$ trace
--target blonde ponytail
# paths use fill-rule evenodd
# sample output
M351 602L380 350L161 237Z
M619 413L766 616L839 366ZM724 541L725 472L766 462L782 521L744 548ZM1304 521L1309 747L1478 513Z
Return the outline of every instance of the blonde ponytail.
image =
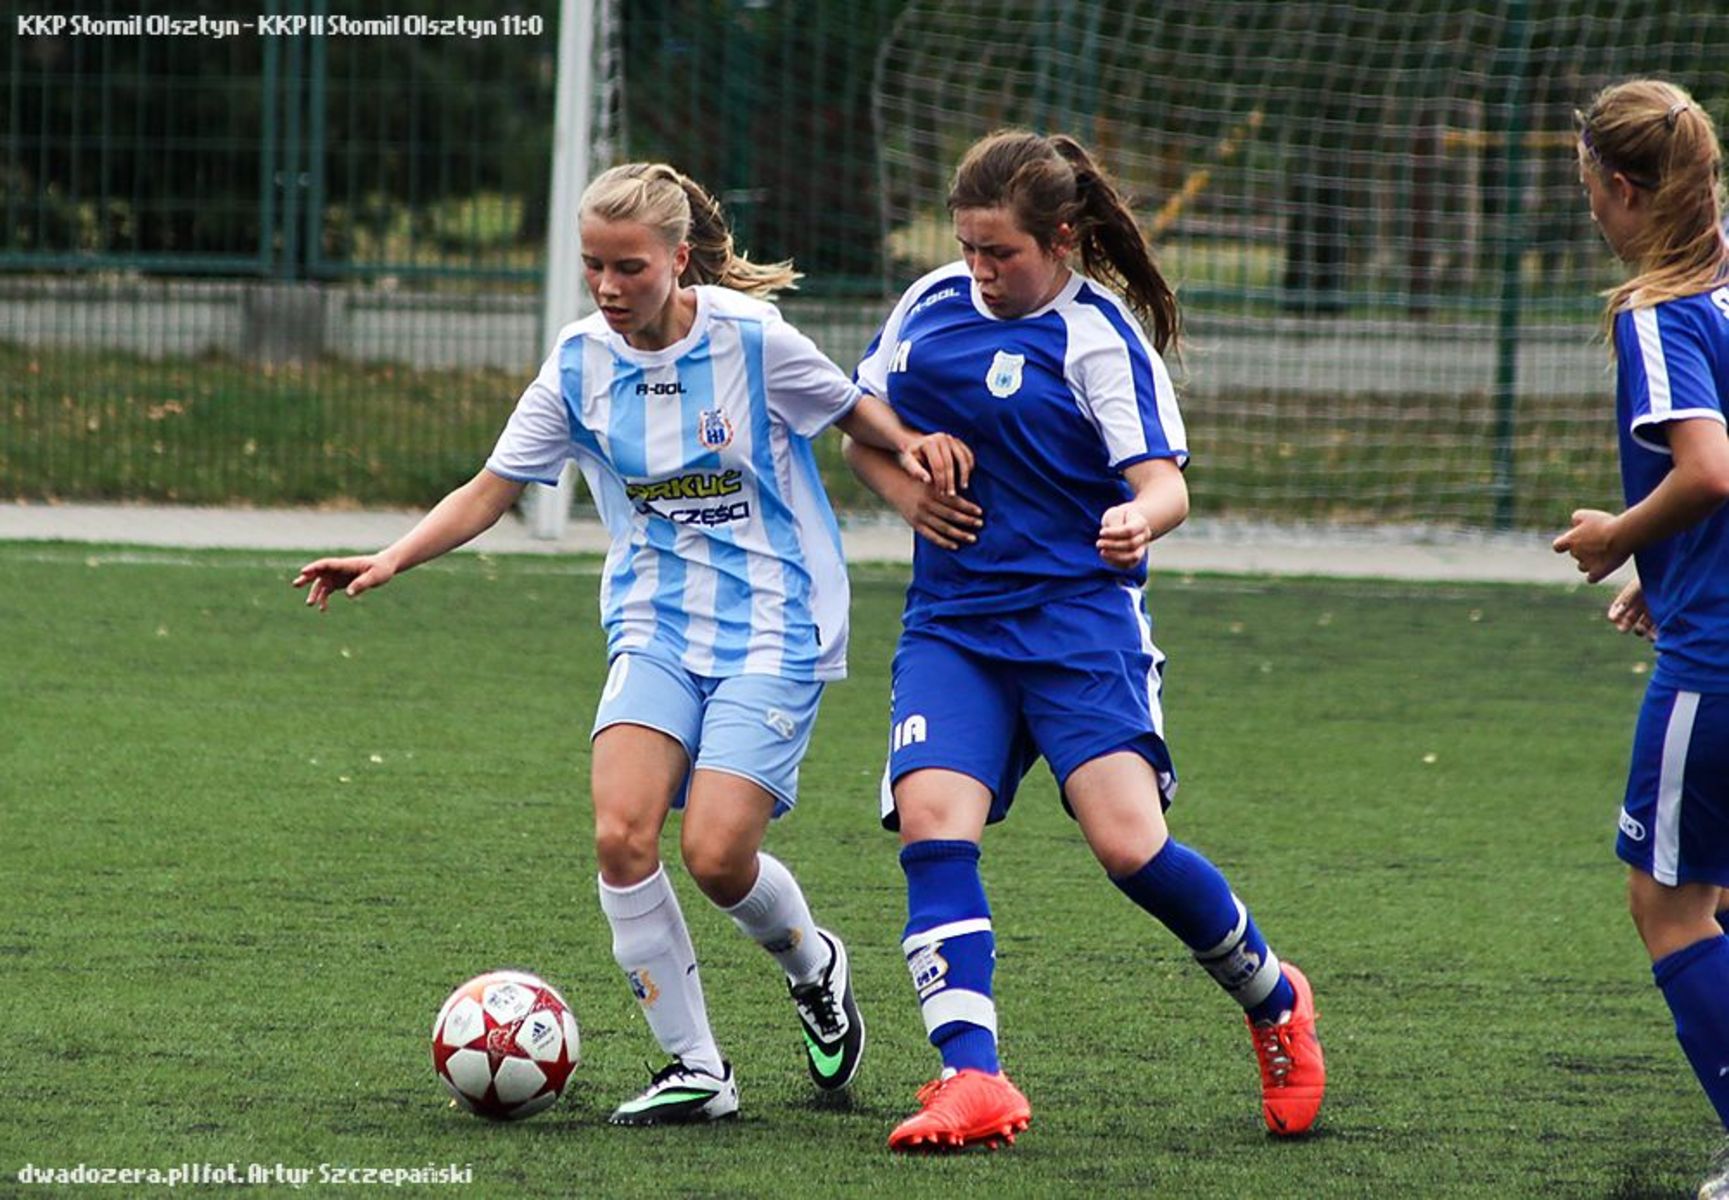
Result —
M600 174L584 192L579 212L607 221L634 221L655 229L671 247L686 242L690 247L689 263L679 281L680 285L715 284L767 299L778 291L794 287L800 276L790 261L758 265L736 251L729 224L718 202L703 186L665 163L635 163L618 165Z

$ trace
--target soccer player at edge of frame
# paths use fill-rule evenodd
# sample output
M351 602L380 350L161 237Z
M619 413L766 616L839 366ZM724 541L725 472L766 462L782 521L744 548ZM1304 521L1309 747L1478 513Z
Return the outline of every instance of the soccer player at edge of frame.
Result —
M1005 817L1023 775L1042 754L1057 779L1063 803L1114 885L1177 936L1244 1013L1261 1074L1263 1120L1275 1135L1303 1134L1315 1123L1326 1081L1312 992L1302 972L1273 953L1247 908L1205 855L1169 837L1164 815L1177 783L1163 731L1160 691L1163 656L1152 642L1143 593L1148 546L1187 517L1185 429L1161 353L1176 346L1180 314L1127 202L1086 149L1072 138L1007 130L977 141L958 165L947 200L963 259L925 275L901 296L857 370L859 386L886 399L910 427L949 431L971 446L977 462L952 495L905 476L889 456L855 441L845 447L849 463L919 534L892 679L892 736L881 805L884 826L899 829L908 911L902 946L941 1073L918 1093L920 1109L893 1130L888 1144L898 1151L1002 1144L1030 1124L1030 1103L1000 1069L994 996L995 932L979 869L984 827Z
M838 531L809 443L830 424L889 455L911 482L948 492L972 460L966 446L943 434L912 434L882 401L864 394L765 298L799 278L790 263L756 264L735 251L723 210L702 186L665 164L632 163L606 170L584 192L579 209L582 262L597 312L564 328L538 375L524 391L485 466L391 546L371 555L308 562L293 581L321 611L337 590L353 598L468 541L495 523L532 481L554 483L568 457L580 464L612 541L599 588L610 666L593 726L592 786L600 905L611 926L614 956L669 1062L610 1115L622 1126L701 1122L736 1114L737 1081L711 1030L687 925L658 853L669 809L682 808L681 855L698 888L783 969L804 1038L808 1074L825 1091L850 1084L866 1043L842 939L819 926L788 867L760 849L770 821L791 809L824 682L845 675L849 591Z
M1608 294L1604 327L1616 362L1616 414L1625 511L1576 510L1553 548L1571 555L1590 582L1600 582L1633 557L1637 575L1618 592L1606 614L1618 629L1654 640L1658 656L1635 727L1630 770L1618 822L1616 853L1629 866L1629 902L1634 924L1652 959L1653 976L1674 1017L1678 1041L1722 1122L1729 1132L1729 798L1729 508L1729 446L1724 413L1729 394L1729 249L1722 226L1721 146L1711 118L1683 89L1665 80L1637 79L1605 88L1577 119L1579 172L1593 218L1613 253L1630 267L1631 277ZM1729 1200L1729 1137L1728 1131L1697 1194L1704 1200Z

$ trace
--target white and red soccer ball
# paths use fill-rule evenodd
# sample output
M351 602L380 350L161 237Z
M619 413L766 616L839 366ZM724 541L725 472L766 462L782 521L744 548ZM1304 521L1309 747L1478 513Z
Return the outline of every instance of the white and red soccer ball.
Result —
M433 1025L432 1058L437 1075L461 1107L494 1120L517 1120L538 1113L558 1100L580 1059L579 1027L567 1003L555 989L531 973L505 970L480 975L459 986L444 1003Z

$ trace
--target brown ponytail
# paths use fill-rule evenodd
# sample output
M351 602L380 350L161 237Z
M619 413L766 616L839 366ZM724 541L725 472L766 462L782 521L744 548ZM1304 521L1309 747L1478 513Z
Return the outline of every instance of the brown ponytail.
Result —
M782 289L792 288L800 276L790 261L757 265L735 250L729 224L717 200L700 184L665 163L637 163L617 165L598 176L583 193L579 211L607 221L636 221L657 230L671 247L687 241L690 247L689 263L679 281L680 285L715 284L765 298Z
M1120 292L1149 333L1156 350L1179 352L1180 316L1174 291L1162 275L1127 198L1082 145L1069 135L1044 136L1025 130L1001 130L980 140L969 149L956 171L947 202L950 213L967 208L1004 208L1012 212L1018 225L1047 250L1056 244L1059 229L1066 224L1072 229L1084 274Z

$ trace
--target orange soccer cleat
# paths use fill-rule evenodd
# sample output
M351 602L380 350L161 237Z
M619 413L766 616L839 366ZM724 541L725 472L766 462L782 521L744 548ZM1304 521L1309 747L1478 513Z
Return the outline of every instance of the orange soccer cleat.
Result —
M1325 1067L1322 1049L1316 1034L1316 1012L1312 991L1306 977L1293 965L1285 961L1282 971L1296 992L1296 1007L1277 1022L1249 1023L1262 1080L1263 1116L1269 1130L1278 1136L1292 1136L1305 1133L1314 1125L1325 1091Z
M1025 1096L1003 1075L968 1069L927 1083L917 1092L921 1109L901 1123L889 1136L889 1148L899 1151L940 1151L957 1150L984 1143L994 1149L1003 1143L1013 1144L1016 1135L1030 1124L1030 1106Z

